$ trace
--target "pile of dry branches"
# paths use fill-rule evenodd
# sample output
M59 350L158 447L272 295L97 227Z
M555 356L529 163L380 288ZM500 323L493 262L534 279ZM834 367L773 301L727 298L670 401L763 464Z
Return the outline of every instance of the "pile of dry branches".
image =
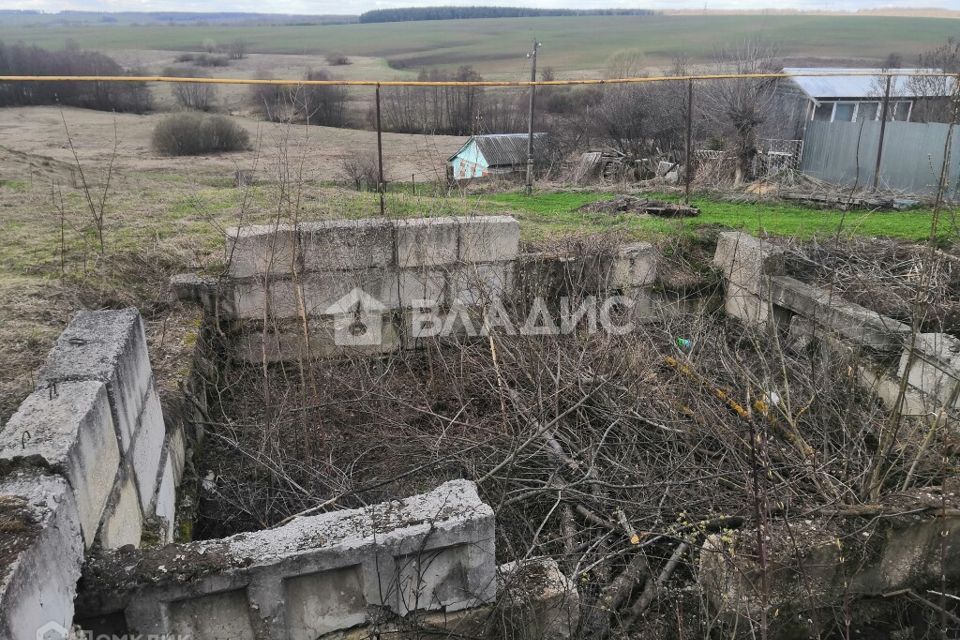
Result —
M451 477L474 479L496 513L500 561L552 555L581 588L583 637L601 637L643 625L680 632L704 615L694 594L676 602L663 596L672 581L691 576L685 557L709 533L779 518L808 517L839 504L861 504L875 465L882 464L886 486L900 488L908 467L914 466L911 483L918 487L939 483L941 466L932 450L918 448L924 430L918 425L903 425L893 462L876 459L876 436L888 414L856 386L850 363L787 348L771 333L746 329L722 316L665 316L628 335L586 334L559 337L491 336L398 353L385 358L282 365L268 371L238 366L212 381L205 450L198 471L204 477L199 534L213 536L275 525L296 514L351 507L424 491Z

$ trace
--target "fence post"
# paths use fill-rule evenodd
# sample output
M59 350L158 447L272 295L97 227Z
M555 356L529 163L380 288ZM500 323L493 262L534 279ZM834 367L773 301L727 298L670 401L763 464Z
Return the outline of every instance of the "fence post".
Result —
M690 192L693 167L691 143L692 145L692 122L693 100L693 80L688 78L687 96L685 152L685 190L684 203L689 205Z
M534 167L533 146L534 132L533 128L535 104L535 98L536 86L531 83L529 94L528 132L527 151L526 186L526 193L529 197L532 193ZM532 51L528 56L531 60L531 82L536 82L536 69L537 49L541 44L534 39Z
M887 75L885 89L884 98L881 111L881 121L873 182L872 190L876 191L878 188L881 166L883 148L886 124L888 112L891 87L892 75Z

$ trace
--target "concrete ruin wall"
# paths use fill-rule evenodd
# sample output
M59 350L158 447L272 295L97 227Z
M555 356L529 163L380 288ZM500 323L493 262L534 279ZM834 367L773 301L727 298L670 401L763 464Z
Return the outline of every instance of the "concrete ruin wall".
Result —
M723 232L719 237L713 264L722 270L726 282L725 311L749 324L766 324L778 330L792 342L798 345L813 339L824 341L837 348L853 347L864 356L860 376L861 383L876 394L891 410L898 403L901 379L906 375L907 385L900 410L906 415L928 415L945 410L951 413L956 409L960 388L960 341L946 333L923 333L912 338L910 325L844 300L835 294L802 282L788 275L789 267L783 250L770 243L741 232Z
M302 517L276 529L236 535L228 538L94 556L85 566L77 613L90 621L121 617L112 628L93 629L98 633L169 634L205 638L312 640L325 634L420 611L442 611L448 614L490 603L497 594L497 571L494 549L494 513L479 499L474 483L458 480L445 483L428 493L363 508Z
M182 433L167 433L149 359L142 321L137 310L78 312L58 340L40 372L37 390L27 397L0 432L0 514L16 525L2 547L11 546L14 552L0 557L0 637L33 638L36 629L45 624L67 626L72 616L74 588L85 552L94 546L109 549L151 541L161 543L173 540L177 486L183 473L185 440Z
M494 299L506 298L522 290L526 294L561 291L574 271L586 290L597 293L610 290L634 292L650 288L656 275L656 252L650 243L635 243L619 249L616 253L596 262L519 253L520 224L511 216L479 216L402 219L339 220L288 225L251 226L227 230L225 251L230 273L226 281L205 281L191 275L174 278L173 286L182 298L200 301L219 322L231 323L238 334L235 351L239 360L254 362L330 357L346 352L376 354L420 346L410 329L412 310L427 307L446 309L456 306L477 310ZM363 312L362 327L376 326L376 335L357 338L358 311ZM306 340L303 318L309 319Z

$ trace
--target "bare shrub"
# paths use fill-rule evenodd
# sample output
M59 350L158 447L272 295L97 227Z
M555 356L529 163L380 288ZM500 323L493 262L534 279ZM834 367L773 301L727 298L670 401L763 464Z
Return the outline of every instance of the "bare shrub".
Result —
M228 58L226 56L205 54L199 54L194 57L193 62L196 66L211 67L223 67L228 66L229 62Z
M341 52L331 52L326 55L326 61L329 66L342 66L352 64L347 55Z
M247 43L241 39L237 39L230 43L227 48L227 53L230 59L235 60L243 59L246 55Z
M175 99L180 106L187 109L202 111L208 111L213 108L217 97L215 85L200 83L179 83L173 85L173 94ZM172 77L179 77L200 78L209 77L208 73L197 71L186 71L173 68L164 69L164 75Z
M264 119L275 122L288 120L293 112L289 92L286 88L278 85L260 84L250 85L248 96L248 102L252 109ZM256 73L255 78L259 80L269 80L274 78L273 74L268 71L261 70Z
M244 128L225 116L215 115L202 115L194 113L183 113L169 116L156 125L152 138L153 147L161 154L178 156L199 155L209 153L247 150L250 146L249 135Z
M342 127L346 121L346 114L347 88L342 86L302 86L293 90L291 95L297 118L309 124L334 127ZM336 79L325 70L308 70L304 79L324 81Z
M377 154L372 152L348 155L342 159L342 172L344 176L358 191L365 190L373 190L377 188L379 181L379 168Z

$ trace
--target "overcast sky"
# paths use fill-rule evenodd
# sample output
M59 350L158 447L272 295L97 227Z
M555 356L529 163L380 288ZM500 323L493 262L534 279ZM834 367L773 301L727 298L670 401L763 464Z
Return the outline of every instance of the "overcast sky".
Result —
M48 11L57 11L65 9L99 11L197 11L202 12L227 11L314 14L356 14L370 9L415 6L458 5L464 6L487 5L522 6L545 8L608 8L703 9L704 0L652 0L648 2L621 0L526 0L487 2L480 0L415 0L411 1L375 0L274 0L267 4L260 0L0 0L0 9L34 9ZM895 0L887 2L872 0L706 0L708 9L759 9L770 7L785 9L828 10L852 10L889 6L923 8L933 6L951 9L960 9L960 0Z

